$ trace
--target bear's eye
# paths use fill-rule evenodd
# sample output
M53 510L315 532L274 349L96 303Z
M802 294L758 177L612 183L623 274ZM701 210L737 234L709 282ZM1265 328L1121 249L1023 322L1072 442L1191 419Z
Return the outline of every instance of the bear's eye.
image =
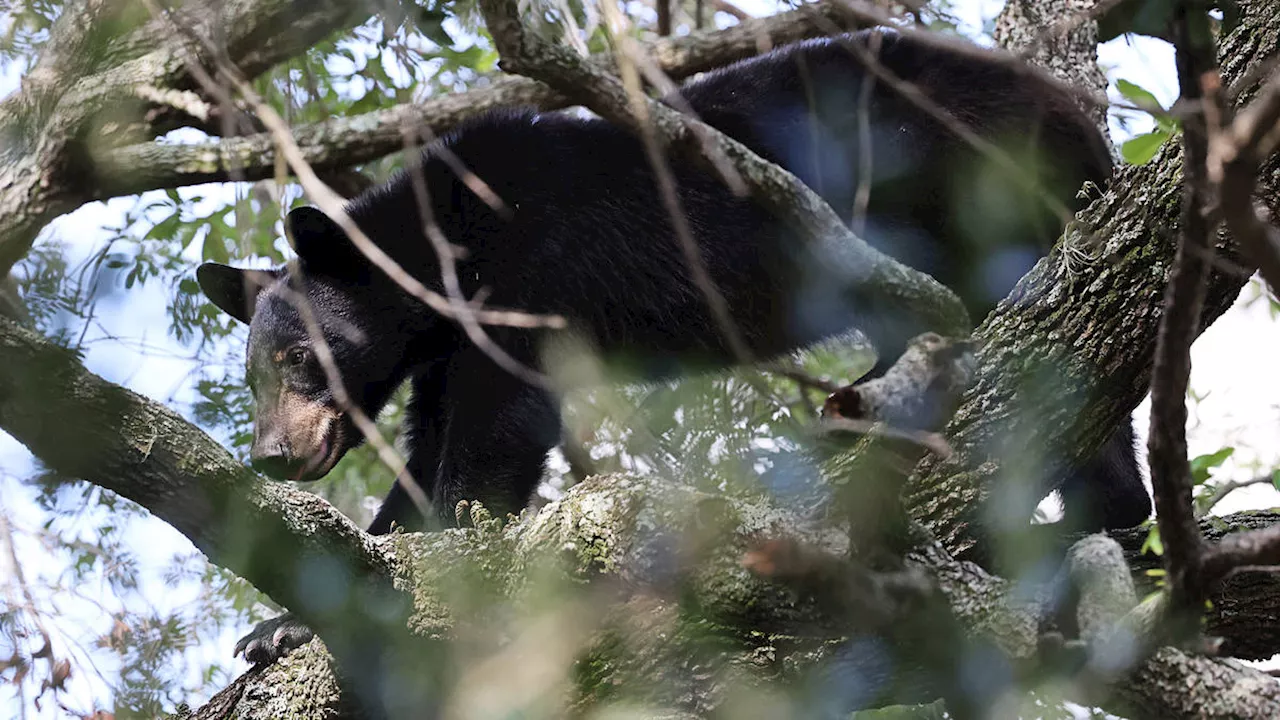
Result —
M304 364L307 359L307 350L302 347L294 347L288 351L286 358L287 364L291 366L298 366Z

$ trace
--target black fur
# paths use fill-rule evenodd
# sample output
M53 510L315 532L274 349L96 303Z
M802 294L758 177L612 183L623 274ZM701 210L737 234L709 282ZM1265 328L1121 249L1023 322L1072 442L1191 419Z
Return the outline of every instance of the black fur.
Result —
M874 246L932 274L958 291L977 320L994 306L1058 235L1063 219L1042 201L1040 191L1074 211L1083 182L1105 183L1111 169L1105 143L1068 94L1006 60L897 35L865 32L835 40L814 40L732 65L683 86L681 95L702 118L795 173L850 220L860 180L871 182L869 211L861 234ZM458 270L467 297L486 288L488 305L562 315L606 356L622 357L648 375L727 363L731 358L686 267L640 142L607 122L512 109L469 124L425 152L423 166L433 217L449 240L466 251ZM291 286L311 300L349 390L366 413L376 413L404 378L412 378L413 399L407 422L411 469L447 523L458 500L478 498L496 512L518 511L531 496L561 426L557 399L499 369L451 323L407 296L353 252L341 231L318 212L298 210L289 224L302 272L291 271L263 294L246 293L225 270L202 268L199 280L212 301L238 317L251 317L250 374L332 404L315 361L285 372L277 369L280 351L310 342L283 289ZM881 357L877 373L894 360L908 338L925 329L862 295L856 266L811 254L800 236L750 200L736 197L700 164L671 157L681 203L707 266L753 353L762 358L790 351L852 326L867 330ZM1134 460L1132 429L1126 423L1091 466L1062 480L1072 522L1087 528L1136 525L1151 509ZM424 284L440 289L439 272L408 177L402 176L353 200L347 211L375 243ZM868 75L842 42L878 48L880 62L986 140L1000 144L1039 184L993 172L985 156L880 80L872 87L868 107L872 175L860 179L859 100ZM490 335L517 360L537 365L541 333L490 326ZM385 533L393 523L418 528L421 519L398 487L385 500L369 532ZM440 157L444 147L487 184L506 206L492 209L466 186ZM358 441L345 420L330 438L343 452ZM287 472L307 474L307 458L270 459Z

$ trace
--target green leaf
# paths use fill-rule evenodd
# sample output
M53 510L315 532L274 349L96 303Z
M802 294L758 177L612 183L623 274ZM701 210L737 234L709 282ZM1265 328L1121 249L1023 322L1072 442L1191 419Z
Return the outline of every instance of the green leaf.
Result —
M181 222L181 216L179 211L176 207L172 213L152 226L144 236L145 240L171 240L178 229Z
M366 93L359 99L352 103L347 112L352 115L363 114L377 109L384 104L384 97L379 93L370 91Z
M1133 165L1143 165L1150 161L1156 154L1164 143L1171 137L1171 133L1158 130L1134 137L1121 145L1121 154L1125 161Z
M1209 478L1211 469L1221 466L1234 452L1234 447L1225 447L1213 453L1199 456L1190 461L1190 468L1193 484L1197 486L1206 482Z
M1280 469L1278 469L1273 471L1272 476L1272 483L1274 488L1280 491Z
M1128 80L1119 79L1116 84L1118 90L1122 96L1140 108L1149 112L1159 113L1164 111L1163 106L1151 92Z
M181 223L177 228L174 237L179 247L184 251L194 241L195 237L202 225L199 221Z
M205 238L202 248L202 256L203 260L221 263L226 263L230 260L222 234L211 232Z
M1164 549L1157 525L1153 522L1150 527L1148 535L1140 549L1140 554L1146 554L1149 550L1153 555L1162 556Z
M1180 120L1171 115L1166 114L1164 115L1157 115L1153 116L1155 123L1155 127L1156 131L1165 132L1171 135L1175 134L1181 130Z

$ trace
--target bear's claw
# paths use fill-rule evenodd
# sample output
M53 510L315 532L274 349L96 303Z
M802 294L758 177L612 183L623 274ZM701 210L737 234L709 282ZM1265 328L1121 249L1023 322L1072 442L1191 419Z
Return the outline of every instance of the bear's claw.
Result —
M259 623L253 630L238 641L233 651L233 656L243 654L245 660L256 666L273 663L293 650L310 641L314 636L314 632L291 613L286 613L275 618Z

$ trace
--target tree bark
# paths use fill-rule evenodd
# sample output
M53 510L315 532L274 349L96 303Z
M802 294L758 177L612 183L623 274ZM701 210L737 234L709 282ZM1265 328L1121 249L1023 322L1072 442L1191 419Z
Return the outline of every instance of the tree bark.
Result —
M731 668L759 686L786 680L828 658L851 631L876 632L876 627L853 628L829 609L745 569L742 560L764 538L782 536L831 555L843 554L848 537L766 505L713 495L652 478L602 476L576 487L566 498L511 526L477 515L473 527L432 535L365 536L318 497L255 479L212 440L161 406L101 380L81 368L72 354L7 321L0 321L0 364L8 370L0 384L0 423L60 474L83 477L141 503L193 539L210 559L237 572L312 622L322 635L352 621L312 609L291 580L315 558L339 557L368 573L363 581L394 578L409 598L408 625L415 635L432 638L495 622L493 617L444 593L482 578L487 591L503 597L517 596L549 561L565 581L593 580L618 608L590 626L602 636L630 638L631 645L603 644L584 634L580 647L594 679L580 687L576 702L584 706L604 701L620 689L655 689L644 701L674 710L686 708L690 697L701 712L724 706L729 684L707 667ZM1036 665L1037 633L1036 608L1010 599L1008 583L935 547L914 555L911 565L937 584L971 635L1027 668ZM219 717L314 717L347 712L353 699L337 689L329 658L319 642L265 672L255 671L214 704L235 711ZM697 668L671 674L677 659L703 641L706 628L680 626L678 608L691 601L711 618L727 647ZM1204 664L1174 652L1153 659L1161 678L1181 667L1205 670ZM1268 602L1275 594L1260 586L1239 603ZM677 550L670 539L697 536L696 547ZM1237 717L1253 717L1254 705L1230 705ZM519 637L520 619L501 629ZM574 622L584 622L578 605L571 605ZM1274 701L1266 694L1248 697L1249 702ZM1218 661L1207 661L1221 677Z
M944 463L927 457L911 482L907 497L914 513L955 553L985 555L982 511L994 494L1009 498L1010 517L1029 511L1039 497L1026 491L1029 472L1003 468L1001 459L1012 456L1011 449L1035 448L1051 473L1091 456L1123 417L1131 413L1147 392L1163 294L1179 231L1182 150L1177 143L1170 143L1147 165L1120 167L1107 191L1073 221L1051 255L1039 263L974 333L980 344L979 379L946 430L956 452ZM1275 53L1280 32L1280 14L1272 1L1242 3L1242 24L1221 42L1222 75L1229 86L1249 77L1236 103L1247 103L1264 73L1257 68ZM1202 331L1230 307L1252 271L1232 239L1220 233L1200 325ZM1259 197L1273 214L1280 208L1280 164L1273 158L1259 174Z
M26 254L39 230L55 218L88 201L105 197L95 181L93 154L123 139L152 138L166 128L156 127L145 111L153 98L174 92L193 102L206 103L194 92L199 86L188 64L201 65L204 53L170 31L163 21L130 15L124 31L116 37L88 37L102 27L116 27L102 21L118 12L121 4L110 0L88 0L69 4L53 30L56 37L18 92L0 101L0 275ZM241 0L222 4L196 4L180 13L184 21L204 37L214 37L213 27L225 28L226 52L251 77L309 47L337 29L352 27L370 16L363 4L334 0Z
M1223 639L1221 655L1249 660L1266 660L1280 653L1280 626L1274 620L1280 616L1280 576L1258 568L1239 572L1227 578L1218 591L1211 596L1212 608L1207 614L1207 634ZM1201 534L1208 543L1215 543L1232 533L1261 529L1280 523L1280 510L1242 512L1226 516L1204 518L1199 522ZM1112 533L1124 548L1136 583L1143 594L1157 590L1154 580L1147 572L1162 567L1159 556L1139 552L1148 534L1144 528Z

